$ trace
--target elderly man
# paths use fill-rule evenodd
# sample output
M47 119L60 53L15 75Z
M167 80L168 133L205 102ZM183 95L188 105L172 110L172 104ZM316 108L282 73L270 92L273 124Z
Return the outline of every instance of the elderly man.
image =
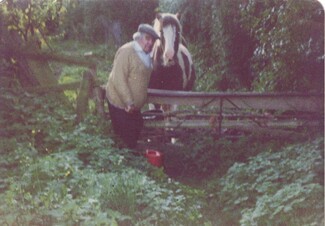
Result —
M152 69L152 63L150 53L153 47L155 40L159 38L159 36L151 26L147 24L140 24L137 31L133 36L134 40L125 44L119 48L115 56L111 73L110 73L106 87L106 94L109 104L109 110L114 133L119 136L128 148L134 149L136 147L143 125L143 119L140 111L146 102L147 96L147 89Z

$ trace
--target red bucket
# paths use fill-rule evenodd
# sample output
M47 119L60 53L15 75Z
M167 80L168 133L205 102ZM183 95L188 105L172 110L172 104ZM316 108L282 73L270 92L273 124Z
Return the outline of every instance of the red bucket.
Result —
M154 166L158 167L162 167L163 165L163 154L161 152L154 150L147 149L146 151L146 155L145 155L149 163L153 165Z

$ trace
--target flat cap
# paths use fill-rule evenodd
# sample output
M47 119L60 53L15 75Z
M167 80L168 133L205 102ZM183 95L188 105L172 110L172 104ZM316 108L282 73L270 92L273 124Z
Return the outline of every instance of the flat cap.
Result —
M153 28L151 25L147 24L140 24L138 28L138 32L144 33L148 34L152 36L154 40L159 39L159 35L157 33Z

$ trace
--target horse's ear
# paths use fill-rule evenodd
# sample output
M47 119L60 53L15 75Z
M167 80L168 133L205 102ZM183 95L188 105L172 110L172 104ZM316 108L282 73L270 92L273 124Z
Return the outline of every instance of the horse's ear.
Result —
M178 20L180 20L181 16L181 13L179 12L178 11L175 15Z

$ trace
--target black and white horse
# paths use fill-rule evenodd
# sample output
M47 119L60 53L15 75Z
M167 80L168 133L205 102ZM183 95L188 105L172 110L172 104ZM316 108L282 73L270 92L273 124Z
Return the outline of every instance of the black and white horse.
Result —
M149 84L149 88L153 89L172 90L188 91L193 89L194 84L196 77L191 55L187 48L181 43L182 34L180 22L178 18L178 14L163 13L161 14L157 14L154 24L154 28L160 36L160 40L157 40L153 48L152 55L153 53L153 70Z

